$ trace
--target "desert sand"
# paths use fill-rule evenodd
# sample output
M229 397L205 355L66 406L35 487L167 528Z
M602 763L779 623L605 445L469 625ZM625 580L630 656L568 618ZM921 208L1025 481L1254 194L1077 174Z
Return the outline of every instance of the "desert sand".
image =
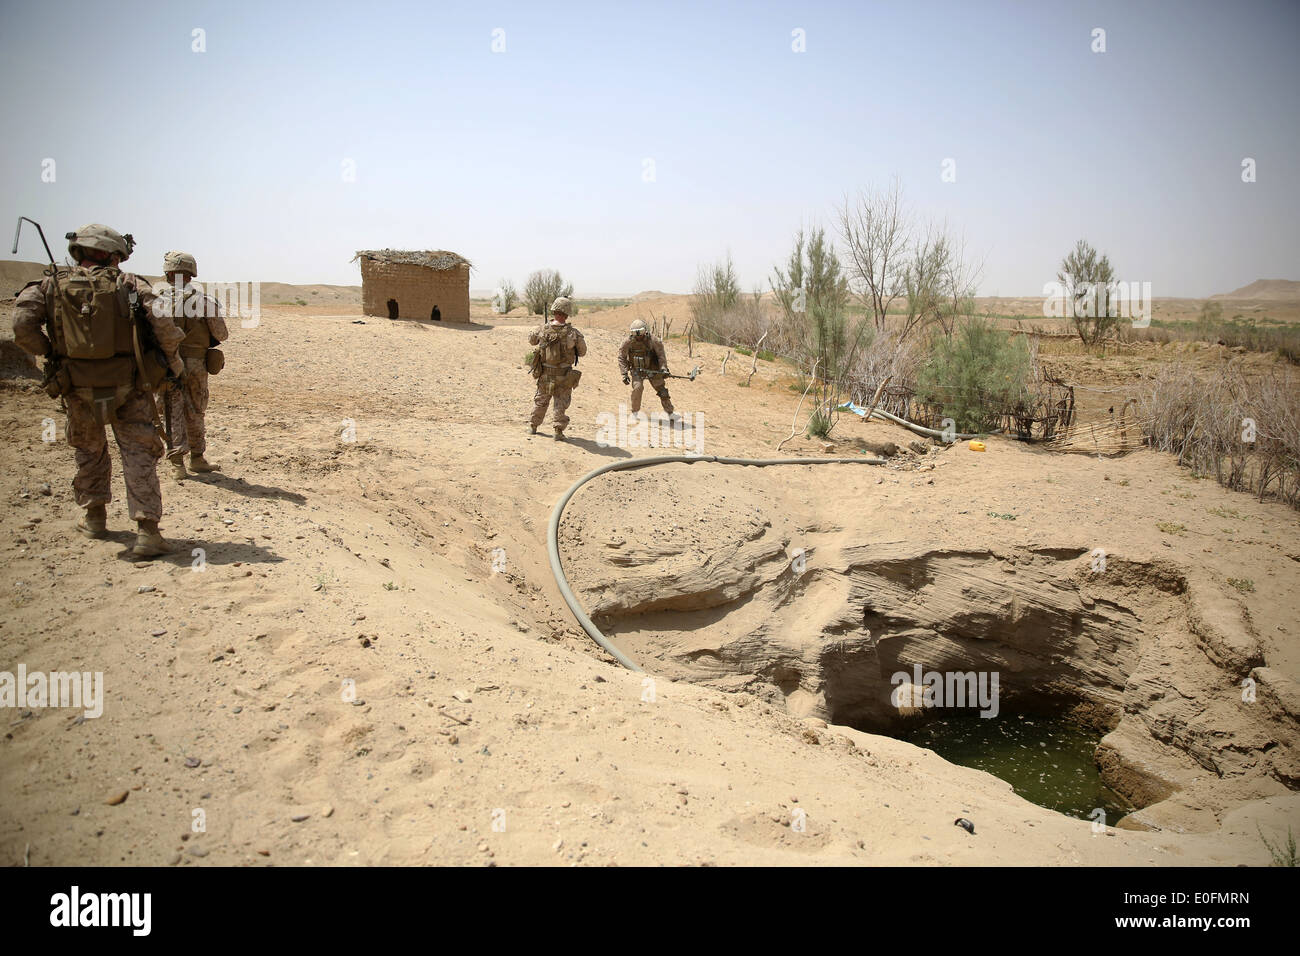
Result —
M208 454L222 473L163 484L170 557L134 562L119 469L104 542L74 533L73 461L55 405L26 378L0 380L0 552L2 668L103 671L107 701L99 719L56 708L12 713L1 750L0 860L36 864L802 864L1267 865L1260 835L1300 823L1295 681L1300 672L1293 608L1300 577L1300 530L1292 510L1221 489L1149 451L1105 461L990 439L987 451L906 447L916 436L890 425L843 419L829 444L797 437L781 454L859 455L867 442L902 446L889 464L750 469L698 463L619 473L586 485L567 510L560 543L576 589L653 681L613 664L578 627L558 593L546 560L546 526L555 500L579 476L614 457L658 451L600 447L595 420L627 400L614 360L627 320L682 299L668 296L577 317L589 340L568 443L525 434L533 387L521 364L530 319L521 314L460 325L363 318L354 307L267 305L258 328L232 327L225 371L212 380ZM938 634L965 608L999 615L1030 592L1088 598L1131 624L1131 638L1093 651L1088 664L1048 675L1091 688L1122 724L1109 738L1114 759L1159 790L1131 826L1104 831L1020 799L1006 782L895 739L833 722L852 697L827 670L827 629L868 653L848 614L865 595L897 617L907 597L884 586L889 561L926 580L911 619ZM704 368L697 381L670 383L680 411L703 414L703 454L774 458L798 401L779 365L762 363L750 388L740 361L718 373L724 348L669 342L674 369ZM1091 549L1112 554L1114 578L1088 582ZM1240 678L1254 674L1262 687L1254 710L1240 701ZM788 557L804 547L810 570L794 581ZM43 421L53 417L59 441L42 442ZM1253 581L1251 595L1228 586L1228 577Z

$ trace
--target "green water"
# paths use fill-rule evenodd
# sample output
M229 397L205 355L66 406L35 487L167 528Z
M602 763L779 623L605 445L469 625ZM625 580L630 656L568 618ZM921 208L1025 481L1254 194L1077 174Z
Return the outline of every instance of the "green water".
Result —
M1016 792L1029 801L1064 814L1090 820L1094 808L1105 810L1105 824L1112 826L1132 808L1102 783L1093 757L1100 735L1058 718L1024 715L1009 715L986 719L973 714L932 719L903 735L901 739L931 750L950 762L988 772L1010 783Z

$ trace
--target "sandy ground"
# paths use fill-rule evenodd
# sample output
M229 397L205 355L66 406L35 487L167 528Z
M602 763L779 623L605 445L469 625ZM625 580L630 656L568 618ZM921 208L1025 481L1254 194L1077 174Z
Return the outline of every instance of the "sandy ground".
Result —
M103 717L79 721L70 709L9 711L0 758L0 860L36 864L759 864L1267 864L1256 830L1297 821L1295 794L1241 805L1213 833L1105 833L1023 801L1003 782L898 741L798 719L751 695L629 673L600 658L558 597L545 557L545 528L555 499L581 474L612 457L655 452L599 447L596 420L627 400L614 363L626 315L582 316L590 347L574 405L571 443L525 434L533 387L520 363L527 346L524 319L464 326L365 319L308 307L268 308L258 329L233 328L226 371L212 381L208 454L224 471L177 485L164 477L164 531L178 551L158 561L133 562L119 469L106 542L74 534L73 459L52 401L29 386L0 389L0 573L6 605L0 623L6 669L103 671L106 697ZM1189 533L1169 546L1201 549L1205 564L1256 581L1272 666L1297 670L1293 617L1287 618L1300 550L1294 513L1198 482L1154 454L1103 463L994 443L978 462L956 450L933 484L906 474L888 486L904 534L922 535L960 500L964 534L993 535L985 511L1016 512L1046 535L1092 520L1110 537L1141 520L1144 547L1164 548L1150 524L1174 514ZM719 376L720 349L699 346L694 361L674 342L669 357L678 372L699 361L707 370L695 383L672 382L681 411L703 413L704 454L765 457L789 433L796 397L764 362L750 389L737 363ZM611 485L575 500L575 517L624 507ZM911 438L893 427L843 423L842 450L855 451L854 438ZM822 443L799 438L784 453L823 455ZM42 442L43 420L54 416L59 441ZM1241 519L1209 517L1209 507L1235 508ZM974 820L976 836L952 825L956 816ZM774 474L757 491L783 487Z

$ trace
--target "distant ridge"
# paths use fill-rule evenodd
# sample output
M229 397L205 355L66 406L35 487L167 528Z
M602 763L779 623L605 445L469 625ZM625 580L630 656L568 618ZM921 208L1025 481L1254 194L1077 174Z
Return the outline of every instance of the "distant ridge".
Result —
M1300 300L1300 280L1259 279L1232 292L1213 295L1211 299L1252 299L1274 301L1293 301Z

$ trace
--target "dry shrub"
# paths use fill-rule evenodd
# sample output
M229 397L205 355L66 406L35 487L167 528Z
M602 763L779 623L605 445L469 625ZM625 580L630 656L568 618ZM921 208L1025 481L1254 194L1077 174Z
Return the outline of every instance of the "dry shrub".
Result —
M730 306L702 305L694 310L692 322L694 337L699 340L734 348L752 350L762 341L763 358L768 353L797 361L798 335L793 323L783 318L777 308L758 294L741 294Z
M1223 365L1206 381L1199 379L1191 366L1176 362L1159 371L1139 401L1139 412L1152 447L1177 455L1179 463L1202 475L1212 475L1227 488L1255 493L1261 500L1271 493L1294 507L1300 505L1300 378L1290 367L1277 367L1262 375L1250 376L1244 364L1238 360Z
M878 384L888 378L894 385L909 388L915 385L920 367L927 357L929 351L924 338L913 335L904 336L899 323L891 322L859 352L851 380L861 384L861 388L855 390L855 395L865 393L868 399Z
M1264 353L1273 353L1293 364L1300 364L1300 325L1262 318L1241 318L1223 319L1204 315L1196 321L1174 321L1153 319L1150 326L1142 328L1120 327L1119 340L1123 342L1148 342L1164 345L1174 342L1202 342Z

